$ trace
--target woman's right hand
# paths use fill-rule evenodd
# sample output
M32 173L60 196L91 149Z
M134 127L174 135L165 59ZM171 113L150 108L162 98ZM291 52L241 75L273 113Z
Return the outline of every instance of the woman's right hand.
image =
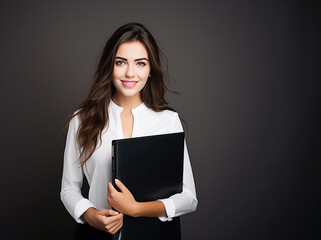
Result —
M115 211L114 210L104 209L97 210L97 209L91 207L82 215L83 219L91 226L106 232L113 234L117 233L120 228L122 227L123 223L123 214Z

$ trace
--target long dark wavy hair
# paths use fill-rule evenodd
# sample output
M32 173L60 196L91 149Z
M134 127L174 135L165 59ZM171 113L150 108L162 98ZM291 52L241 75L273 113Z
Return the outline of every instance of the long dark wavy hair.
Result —
M94 75L94 81L89 94L86 98L73 112L69 117L66 126L67 127L74 116L79 115L80 123L77 133L76 139L81 152L79 160L84 157L80 162L81 168L91 156L95 150L99 139L102 144L101 135L102 131L108 124L109 117L108 114L108 105L115 92L115 88L112 82L114 66L115 56L118 49L121 44L127 42L139 41L145 46L150 60L151 72L151 76L144 87L140 92L142 100L146 106L157 112L162 111L166 109L176 111L169 106L164 96L166 91L177 94L179 93L166 88L164 80L169 80L167 63L167 59L160 49L151 33L147 30L145 26L139 23L132 22L118 28L109 39L101 52L97 69ZM164 75L163 67L165 67L167 75Z

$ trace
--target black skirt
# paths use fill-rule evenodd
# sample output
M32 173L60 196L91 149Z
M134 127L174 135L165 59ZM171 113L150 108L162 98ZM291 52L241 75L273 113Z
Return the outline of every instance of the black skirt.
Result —
M113 239L113 235L101 230L95 228L91 226L87 223L83 224L76 223L74 235L74 240L111 240Z

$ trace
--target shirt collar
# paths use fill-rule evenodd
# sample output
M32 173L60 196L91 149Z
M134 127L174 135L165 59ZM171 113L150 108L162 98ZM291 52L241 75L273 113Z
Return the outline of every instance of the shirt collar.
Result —
M118 112L122 112L123 109L124 108L118 105L110 99L110 102L109 107L112 109L117 111ZM140 105L135 108L131 109L131 111L134 115L137 111L138 112L147 108L147 107L143 101Z

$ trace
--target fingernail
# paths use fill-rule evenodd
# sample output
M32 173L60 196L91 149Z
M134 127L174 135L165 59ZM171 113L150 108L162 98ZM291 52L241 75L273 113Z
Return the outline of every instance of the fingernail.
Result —
M119 182L119 180L117 179L115 179L115 182Z

